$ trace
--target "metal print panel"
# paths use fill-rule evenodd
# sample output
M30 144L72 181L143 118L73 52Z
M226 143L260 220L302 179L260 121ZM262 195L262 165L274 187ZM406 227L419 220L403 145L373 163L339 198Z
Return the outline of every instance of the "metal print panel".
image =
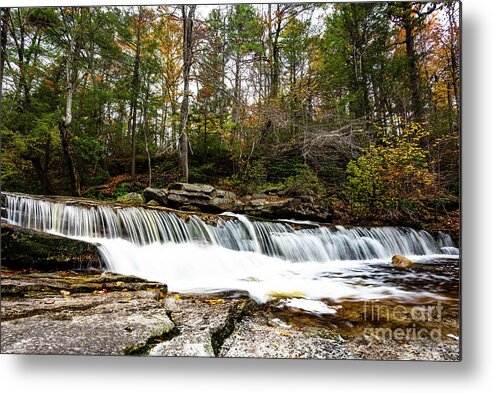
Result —
M1 284L1 353L27 354L116 355L458 361L460 356L460 2L309 3L3 8L1 12Z

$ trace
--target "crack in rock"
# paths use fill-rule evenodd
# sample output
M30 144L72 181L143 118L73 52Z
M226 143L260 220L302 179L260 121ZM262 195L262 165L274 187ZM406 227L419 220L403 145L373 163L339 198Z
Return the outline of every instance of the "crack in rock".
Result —
M215 357L221 357L221 350L224 343L226 339L230 337L233 333L238 323L254 309L256 305L256 303L252 301L248 301L240 305L236 305L230 308L226 319L223 324L211 330L211 343L214 353Z
M171 317L171 313L167 313L168 317L173 325L173 327L171 330L165 331L161 334L152 336L147 339L145 343L135 346L125 348L123 352L124 355L143 356L148 356L152 349L157 345L163 342L169 341L181 334L180 331L174 322Z
M173 321L180 331L180 335L168 341L159 343L148 352L149 356L179 356L212 357L220 356L222 345L225 339L233 333L236 325L251 308L253 301L245 299L211 298L207 296L169 296L164 301L164 306L173 316Z

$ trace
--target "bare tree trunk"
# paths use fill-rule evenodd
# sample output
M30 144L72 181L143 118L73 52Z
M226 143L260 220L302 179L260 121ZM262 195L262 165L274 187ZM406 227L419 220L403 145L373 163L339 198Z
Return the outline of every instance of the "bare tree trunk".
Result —
M411 90L411 106L413 113L414 120L418 122L422 120L423 112L423 107L421 98L419 73L415 45L414 29L417 22L414 17L413 3L409 2L410 3L402 3L403 15L402 20L405 33L405 42L407 59L409 82L409 87ZM420 14L417 15L421 18Z
M71 121L71 114L66 116L59 122L59 127L63 151L67 162L69 172L69 176L71 185L71 191L72 195L77 196L81 196L80 187L80 183L78 171L73 150L71 141L72 141L73 136L69 128ZM71 107L71 103L72 97L67 98L67 108L70 104ZM69 122L65 119L70 119Z
M19 27L19 35L18 37L14 29L15 23L12 14L8 11L6 15L9 17L11 27L10 32L17 52L18 60L18 67L19 71L18 78L18 85L17 87L19 96L24 96L20 103L19 101L18 111L21 113L29 111L31 104L30 90L26 74L26 54L25 41L26 37L25 26L22 13L20 8L18 8L16 13ZM27 130L22 128L22 132L25 134Z
M2 97L3 87L3 78L5 63L6 56L7 32L8 27L9 11L8 7L0 9L1 15L0 21L1 25L0 32L0 101Z
M411 101L414 114L415 120L419 121L422 120L422 106L420 92L420 84L414 44L413 27L411 23L406 23L405 27L406 37L406 50L408 63L410 84L411 88Z
M239 110L241 94L241 61L240 55L241 54L237 53L235 59L234 85L234 99L232 111L232 119L235 124L234 131L231 135L231 143L233 143L239 133L238 131L239 125Z
M142 122L145 142L145 147L148 163L148 186L150 187L152 184L152 164L150 152L148 142L148 136L147 131L149 127L149 121L148 110L149 102L148 104L149 96L149 92L150 88L148 80L145 86L146 86L145 95L142 112L143 112L143 118Z
M40 157L37 156L33 157L22 157L30 160L37 175L41 183L42 191L43 195L53 195L54 193L51 183L48 176L48 171L49 157L48 157L50 149L50 141L49 138L45 147L45 161L46 162L42 163Z
M281 30L281 16L277 14L277 18L278 18L275 32L274 37L272 44L272 54L271 85L271 98L277 98L279 93L280 77L280 60L279 45L279 41Z
M140 66L140 55L141 27L141 23L142 11L140 6L139 8L138 23L137 30L137 34L136 53L134 63L133 75L132 84L132 95L131 106L134 110L131 110L132 115L131 122L131 142L132 146L131 159L131 177L135 179L136 173L136 134L137 112L137 101L139 92Z
M452 1L447 7L447 12L449 24L450 55L452 80L455 100L458 112L460 113L460 109L459 84L458 82L460 78L459 62L457 58L455 41L456 43L455 24L453 14L455 5ZM460 3L458 6L461 7Z
M187 6L183 5L181 7L183 18L183 76L184 86L183 99L181 104L180 123L180 134L179 138L180 148L180 163L182 178L183 182L188 182L189 178L188 157L188 136L186 131L186 127L188 118L189 106L190 72L192 60L192 39L194 15L196 6L192 5Z
M69 127L65 121L61 120L59 124L62 146L67 163L69 171L69 175L71 186L71 192L73 196L79 196L81 195L79 175L71 142L73 136L69 129Z
M72 145L72 140L73 136L70 130L70 125L72 121L72 105L77 79L77 71L75 68L75 60L78 56L78 49L73 40L70 43L69 53L66 60L67 95L66 100L66 105L65 116L59 121L59 128L63 150L68 167L72 195L77 196L81 195L80 179L78 170Z

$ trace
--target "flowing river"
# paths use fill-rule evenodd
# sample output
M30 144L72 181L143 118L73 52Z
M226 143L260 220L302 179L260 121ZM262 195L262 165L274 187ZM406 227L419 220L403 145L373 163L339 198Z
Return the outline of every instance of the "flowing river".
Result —
M245 291L257 301L263 302L275 297L298 298L310 300L327 299L332 301L378 299L397 299L416 302L420 299L447 299L447 287L458 285L459 251L446 233L438 233L434 238L430 233L403 227L343 228L310 223L300 224L293 220L275 221L256 221L242 215L226 214L217 220L217 225L209 225L196 215L186 220L171 212L143 207L125 207L100 204L76 204L38 198L19 194L5 193L6 221L15 225L96 243L108 270L118 273L137 276L166 283L170 291L199 293L225 291ZM391 266L391 257L397 254L404 255L419 263L420 269L398 269Z

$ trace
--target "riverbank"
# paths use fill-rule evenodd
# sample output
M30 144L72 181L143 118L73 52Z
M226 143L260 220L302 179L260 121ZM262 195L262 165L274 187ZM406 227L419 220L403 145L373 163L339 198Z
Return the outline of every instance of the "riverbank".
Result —
M178 356L292 358L340 359L387 359L440 360L451 361L459 359L459 337L458 298L443 302L428 302L413 304L390 301L373 303L360 301L333 303L327 300L318 303L325 306L319 314L301 309L306 304L281 298L259 305L240 292L225 292L213 295L184 294L170 293L164 284L121 275L69 271L47 272L32 270L2 270L1 353ZM429 315L421 314L427 310L433 310ZM412 336L420 331L421 337Z

